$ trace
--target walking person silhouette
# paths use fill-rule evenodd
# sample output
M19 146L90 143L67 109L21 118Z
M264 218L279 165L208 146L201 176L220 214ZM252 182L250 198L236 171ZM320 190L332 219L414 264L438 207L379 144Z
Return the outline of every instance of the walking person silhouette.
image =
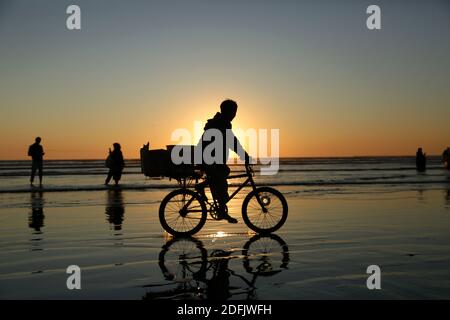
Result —
M39 172L39 184L42 188L43 166L43 157L45 153L41 144L41 140L40 136L35 138L35 143L29 146L28 152L28 156L32 157L32 164L30 182L30 186L35 186L33 184L35 176L37 169Z
M119 181L120 181L123 169L125 166L123 155L121 149L121 147L119 143L114 143L113 146L113 150L112 152L110 148L109 150L109 154L106 160L106 165L109 169L109 171L107 177L105 181L105 185L108 185L112 177L114 180L116 185L118 185Z

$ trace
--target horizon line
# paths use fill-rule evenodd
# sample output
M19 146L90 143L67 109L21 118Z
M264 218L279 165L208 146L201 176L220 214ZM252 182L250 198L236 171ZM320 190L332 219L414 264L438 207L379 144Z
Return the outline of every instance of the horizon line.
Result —
M279 159L329 159L350 158L383 158L388 157L392 158L411 157L415 158L415 155L407 154L409 155L363 155L341 156L291 156L279 157ZM74 161L72 160L81 161L98 161L105 160L105 158L71 158L61 159L56 158L54 159L44 159L44 161ZM31 159L0 159L0 161L31 161ZM140 158L126 158L125 161L140 161ZM430 154L432 155L427 155L427 157L442 157L442 154ZM264 157L264 159L271 158L269 157ZM232 159L237 159L236 157ZM261 159L260 157L256 159Z

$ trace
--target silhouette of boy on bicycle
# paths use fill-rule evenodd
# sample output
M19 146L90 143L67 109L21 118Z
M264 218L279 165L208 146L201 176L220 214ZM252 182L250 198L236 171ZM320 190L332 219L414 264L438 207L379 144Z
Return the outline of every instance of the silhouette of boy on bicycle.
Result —
M208 130L215 129L219 131L222 137L222 152L219 161L211 164L208 164L203 161L202 168L208 177L208 182L197 184L196 189L202 196L206 198L204 191L206 184L209 183L212 194L219 204L219 218L227 220L230 223L237 223L237 220L228 214L226 204L229 197L227 179L230 173L230 168L226 165L228 158L230 149L238 154L241 158L241 160L245 160L246 165L250 163L250 158L236 137L232 132L232 121L236 115L238 106L236 102L232 100L224 100L220 106L220 110L213 118L208 120L204 128L205 132L200 140L199 147L201 143L202 152L209 145L215 141L204 136Z
M174 190L164 197L159 208L159 217L162 227L169 233L175 236L190 236L201 230L207 219L208 214L215 220L226 220L230 223L237 223L237 220L228 214L227 203L237 195L245 186L251 186L250 190L243 200L241 209L243 220L248 227L257 233L264 234L272 233L280 228L287 219L288 211L288 204L283 195L277 190L268 186L258 187L253 179L254 171L250 165L251 159L232 132L231 121L235 118L237 110L237 103L231 100L226 100L221 103L220 110L213 118L208 120L205 126L205 130L195 150L195 155L201 154L201 158L195 157L195 168L200 169L200 174L183 176L179 181L182 188ZM237 153L241 159L245 161L245 174L230 175L230 169L227 165L228 153L230 149ZM228 179L238 179L245 178L244 182L240 183L230 196L228 193ZM195 184L195 191L185 182L193 179L197 182L198 177L202 177L204 172L207 178L202 182ZM209 200L204 192L206 187L210 188L213 200Z

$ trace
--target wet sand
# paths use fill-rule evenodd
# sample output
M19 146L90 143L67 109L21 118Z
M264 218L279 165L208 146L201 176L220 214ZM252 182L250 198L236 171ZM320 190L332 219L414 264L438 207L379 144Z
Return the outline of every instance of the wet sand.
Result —
M287 223L273 237L258 237L247 228L240 217L241 198L230 204L230 214L240 219L237 225L208 220L204 228L193 239L183 240L173 239L162 231L157 214L159 201L169 190L71 192L0 195L2 203L11 203L0 208L0 299L7 299L202 299L207 298L238 299L450 299L450 193L447 189L382 192L319 193L299 192L290 187L278 187L286 196L290 207ZM381 267L381 290L368 290L366 286L366 268L373 263ZM81 269L81 290L68 290L66 268L70 265L78 265Z

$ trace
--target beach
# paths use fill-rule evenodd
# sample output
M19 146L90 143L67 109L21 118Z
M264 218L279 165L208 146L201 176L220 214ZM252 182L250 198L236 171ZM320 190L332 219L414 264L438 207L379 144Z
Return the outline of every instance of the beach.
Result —
M242 219L240 208L247 189L229 204L229 213L240 221L235 225L209 219L203 229L191 239L175 239L163 231L158 218L158 208L161 200L177 183L173 181L157 181L172 184L166 187L127 187L125 174L123 188L103 187L99 190L56 191L56 184L51 191L7 192L5 179L17 179L2 176L0 218L0 299L206 299L210 298L231 299L450 299L450 184L446 181L402 184L339 184L291 185L279 183L276 187L285 195L290 208L286 224L272 236L258 236L247 228ZM365 284L369 275L365 272L369 265L378 265L381 270L381 290L369 290ZM66 268L75 264L81 268L81 290L68 290ZM441 175L446 179L445 172L437 168L429 175ZM52 179L77 179L73 176L56 176ZM404 169L408 177L415 174ZM267 179L256 176L256 182ZM315 175L321 174L320 168L316 168ZM285 162L281 169L289 169Z

